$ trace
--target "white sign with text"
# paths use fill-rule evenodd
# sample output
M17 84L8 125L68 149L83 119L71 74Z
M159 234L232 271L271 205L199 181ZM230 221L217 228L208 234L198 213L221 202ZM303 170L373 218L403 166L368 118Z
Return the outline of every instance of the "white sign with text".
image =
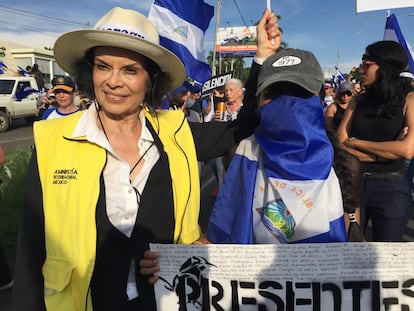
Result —
M414 243L333 243L329 244L263 245L175 245L151 244L151 249L160 252L160 278L155 287L158 311L178 311L192 310L251 311L255 310L324 311L384 310L391 311L396 310L405 311L414 310Z

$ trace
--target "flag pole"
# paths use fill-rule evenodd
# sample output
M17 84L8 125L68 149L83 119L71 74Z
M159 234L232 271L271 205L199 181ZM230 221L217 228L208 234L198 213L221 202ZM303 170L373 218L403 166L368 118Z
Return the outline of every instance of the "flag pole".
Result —
M217 2L217 12L216 17L215 28L214 45L213 51L212 70L212 76L215 76L216 74L216 67L215 63L216 59L216 49L217 35L220 22L220 17L221 1L219 0Z
M266 6L269 11L270 13L271 11L271 2L270 0L266 0ZM274 46L275 41L273 38L271 41L272 46L273 44Z

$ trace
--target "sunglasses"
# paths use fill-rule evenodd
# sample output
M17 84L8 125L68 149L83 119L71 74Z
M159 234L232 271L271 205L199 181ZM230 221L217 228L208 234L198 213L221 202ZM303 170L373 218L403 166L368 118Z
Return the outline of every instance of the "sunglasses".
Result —
M352 96L352 92L348 91L342 93L339 95L344 96L348 96L348 97Z
M376 64L376 62L371 60L363 60L361 64L359 66L360 70L366 71L371 65Z

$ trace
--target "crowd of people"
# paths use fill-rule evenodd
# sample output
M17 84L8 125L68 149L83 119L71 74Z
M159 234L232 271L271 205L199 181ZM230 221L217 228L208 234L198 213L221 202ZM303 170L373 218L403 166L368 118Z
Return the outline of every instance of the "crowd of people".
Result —
M414 132L407 129L414 126L414 91L412 75L408 74L407 56L399 43L381 40L366 47L359 70L361 81L349 80L337 85L325 80L320 64L312 52L293 48L280 49L282 37L275 14L266 9L257 25L257 50L246 82L233 78L203 99L199 91L185 87L185 69L180 59L159 44L158 31L142 13L116 7L105 14L92 28L65 33L57 39L54 48L55 60L71 77L54 77L52 88L44 97L43 120L34 124L35 143L28 173L14 275L13 310L155 310L154 284L157 279L159 253L149 250L149 243L176 243L191 244L220 243L263 244L365 241L364 231L370 221L373 229L373 241L402 241L411 206L411 191L404 160L414 158ZM218 188L214 207L205 230L199 226L200 196L199 163L212 163L216 170ZM77 92L94 99L84 106L74 104ZM121 22L130 32L121 33L113 30ZM356 239L354 229L361 231ZM139 30L139 36L130 35Z

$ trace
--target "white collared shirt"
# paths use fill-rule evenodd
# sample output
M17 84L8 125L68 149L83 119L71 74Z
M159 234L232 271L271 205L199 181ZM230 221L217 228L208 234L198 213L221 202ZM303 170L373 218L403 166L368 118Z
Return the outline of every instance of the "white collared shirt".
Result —
M143 111L138 115L142 125L141 135L137 143L139 152L137 156L137 161L143 155L144 164L140 172L131 183L129 177L131 168L129 164L118 156L110 144L104 132L98 128L98 119L96 107L93 103L83 116L82 115L73 133L73 137L86 136L87 140L100 146L106 149L107 153L107 162L104 168L103 173L105 186L106 204L106 212L111 223L126 236L131 237L135 223L139 207L140 196L144 188L152 169L160 156L158 149L154 144L154 140L149 130L146 126L146 121ZM132 260L128 281L127 293L130 300L138 296L135 279L135 266Z

